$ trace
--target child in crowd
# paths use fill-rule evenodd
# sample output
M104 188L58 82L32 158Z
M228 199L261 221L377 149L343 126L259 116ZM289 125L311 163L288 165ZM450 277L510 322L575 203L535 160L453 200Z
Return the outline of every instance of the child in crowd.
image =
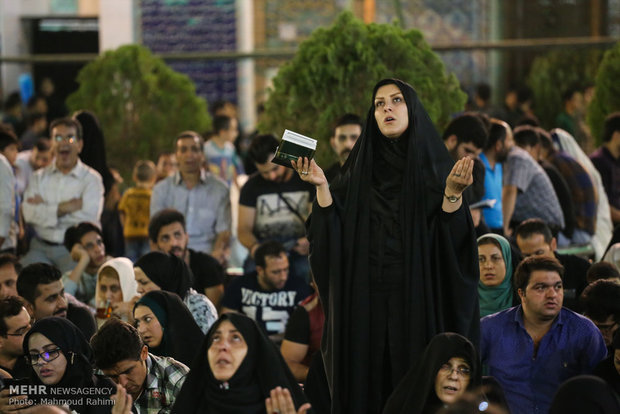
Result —
M233 183L237 184L237 177L244 173L243 165L237 153L233 144L238 135L237 120L228 116L221 115L214 117L214 131L204 145L204 152L210 171L215 175L226 181L229 186Z
M136 163L133 172L133 179L137 186L128 189L123 195L121 199L118 207L123 225L125 242L126 256L134 262L143 255L150 251L148 232L150 204L152 189L156 179L156 170L155 165L152 161L146 160L141 160Z

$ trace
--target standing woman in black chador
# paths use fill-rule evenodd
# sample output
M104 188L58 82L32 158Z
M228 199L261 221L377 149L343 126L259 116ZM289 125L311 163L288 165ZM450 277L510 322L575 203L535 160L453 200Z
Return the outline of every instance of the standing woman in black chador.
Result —
M478 344L479 318L477 287L479 278L475 232L468 208L463 202L462 193L472 182L473 159L465 158L454 163L412 87L400 80L384 79L375 86L366 125L345 166L341 178L329 188L322 169L313 161L300 160L292 163L302 179L317 186L317 195L308 226L308 236L311 242L311 264L325 310L326 320L322 346L325 370L332 398L332 413L380 412L392 390L423 351L432 337L439 333L449 331L461 334Z

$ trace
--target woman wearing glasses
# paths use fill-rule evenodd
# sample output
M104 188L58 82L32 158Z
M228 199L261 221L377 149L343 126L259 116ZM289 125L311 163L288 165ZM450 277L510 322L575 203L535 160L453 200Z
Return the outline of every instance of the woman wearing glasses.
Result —
M426 414L435 413L443 406L451 404L457 400L466 390L472 389L479 385L481 380L481 371L477 353L472 343L463 336L453 333L442 333L434 337L426 348L421 358L409 371L397 387L384 408L383 414L412 413Z
M72 323L65 318L55 317L48 317L37 321L25 336L23 347L26 358L32 368L31 373L31 382L35 385L45 385L46 395L37 395L37 397L57 400L59 405L69 405L70 409L81 414L88 414L111 413L112 405L109 397L116 392L116 385L108 378L94 375L92 364L92 351L90 346L79 329Z
M512 277L514 269L510 244L507 239L499 235L490 233L479 237L477 241L478 245L479 257L480 280L478 285L478 289L480 308L480 318L507 309L519 303L515 290L512 285Z

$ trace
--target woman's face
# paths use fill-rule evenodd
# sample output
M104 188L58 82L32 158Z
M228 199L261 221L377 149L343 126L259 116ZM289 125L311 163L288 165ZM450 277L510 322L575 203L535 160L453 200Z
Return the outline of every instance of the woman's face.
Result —
M53 344L47 337L40 333L36 332L29 337L28 345L29 359L35 363L32 366L35 372L43 384L48 385L53 385L58 384L64 375L67 365L67 359L57 345ZM45 362L45 359L50 360Z
M162 289L150 280L140 267L134 267L135 279L137 283L137 291L141 296L151 291L160 290Z
M374 99L375 117L379 128L382 134L388 138L397 138L401 136L408 127L409 122L407 105L405 101L402 93L398 87L394 84L387 84L380 87L377 91Z
M118 275L114 269L110 267L106 267L100 272L97 296L98 302L104 302L108 301L112 304L121 303L123 300L123 296Z
M492 287L500 285L506 277L506 267L501 250L494 244L487 243L478 246L479 254L479 260L480 280L482 284L488 287Z
M208 359L211 370L215 378L220 381L227 381L232 377L244 359L248 351L248 347L242 335L230 321L224 320L218 327L213 335L211 345L208 350Z
M159 321L150 308L146 306L137 306L134 311L134 317L137 329L144 342L150 349L158 346L161 344L163 337L163 329Z
M435 381L435 391L438 398L445 404L450 404L457 400L465 391L470 382L471 368L467 362L463 358L453 357L439 368Z

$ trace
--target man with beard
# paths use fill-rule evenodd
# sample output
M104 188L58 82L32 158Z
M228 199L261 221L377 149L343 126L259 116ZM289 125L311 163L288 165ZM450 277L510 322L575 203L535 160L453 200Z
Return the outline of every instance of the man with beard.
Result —
M488 366L488 374L495 377L502 387L511 413L548 413L552 399L560 384L574 376L591 373L593 369L608 353L601 333L589 319L563 307L563 267L556 259L543 256L533 256L525 259L516 270L514 282L522 304L482 318L481 323L481 361Z
M152 250L157 250L174 255L184 260L191 270L194 278L192 287L200 293L204 293L219 310L221 298L224 293L224 270L220 263L213 257L205 253L188 248L188 237L185 226L185 219L182 213L173 209L163 209L150 219L148 231Z
M83 148L82 129L78 121L70 118L61 118L52 122L50 126L51 139L53 144L52 150L56 157L54 163L33 173L24 194L23 215L26 223L32 225L37 235L32 239L28 253L20 260L23 265L40 262L53 264L64 272L71 270L75 265L68 250L62 245L66 229L81 222L87 221L99 224L103 206L104 188L100 174L80 161L79 155Z
M283 244L289 255L291 277L300 277L309 283L309 266L308 261L309 243L306 237L305 221L309 214L315 191L312 185L302 181L292 168L285 167L271 162L279 143L274 135L259 135L253 141L249 150L249 155L254 162L257 169L242 188L240 193L238 227L238 240L248 249L249 255L244 264L244 274L254 271L254 258L256 250L261 243L268 240L276 240Z
M18 277L17 288L18 293L25 301L25 307L34 321L50 316L65 317L77 326L82 332L88 341L96 331L96 323L93 315L87 307L79 302L72 296L65 293L61 272L53 266L45 263L34 263L23 268Z
M502 235L503 230L502 209L503 162L507 159L508 150L514 145L511 127L506 122L496 119L491 119L491 123L486 148L480 153L479 157L485 167L485 178L484 182L485 192L482 200L496 200L494 205L483 209L483 216L491 231Z
M357 115L348 113L338 119L335 124L333 133L330 139L331 146L339 160L325 171L326 179L331 183L340 173L342 168L354 146L362 131L363 123L362 119Z
M106 254L106 251L101 230L95 225L89 222L83 222L71 227L65 232L64 245L71 253L72 259L78 263L71 271L65 272L62 279L66 292L74 296L85 304L94 301L98 271L105 262L112 258Z

